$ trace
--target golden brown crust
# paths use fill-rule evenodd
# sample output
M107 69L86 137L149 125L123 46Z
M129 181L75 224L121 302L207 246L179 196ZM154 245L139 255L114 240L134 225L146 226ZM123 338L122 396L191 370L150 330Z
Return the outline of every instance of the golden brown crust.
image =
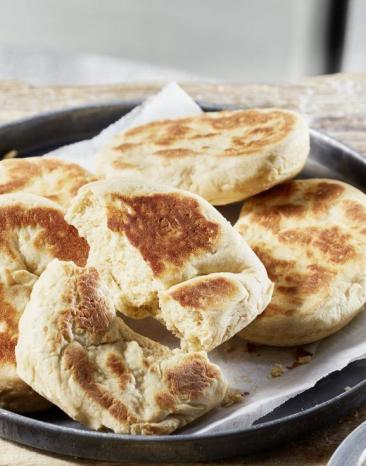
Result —
M281 228L282 219L295 218L301 218L309 211L318 214L325 212L342 194L344 190L343 186L330 182L321 182L315 185L310 185L306 192L299 191L297 185L290 181L282 184L254 197L246 207L246 212L251 212L253 217L253 221L257 222L262 226L271 230L276 234ZM270 205L266 205L269 200Z
M18 312L6 299L4 290L4 286L0 282L0 322L2 327L6 327L0 331L0 366L15 363L15 356L14 351L17 339L18 327Z
M296 261L292 260L286 260L274 258L270 250L262 243L257 244L259 245L253 246L253 249L256 254L265 265L270 279L274 281L278 280L282 276L289 275L296 265Z
M57 318L57 322L58 334L55 343L55 347L60 344L64 341L70 341L72 337L72 320L73 314L71 308L71 304L72 302L69 294L66 298L70 303L70 309L68 309L59 314ZM65 299L65 295L63 296Z
M77 304L77 311L75 320L78 330L84 330L94 335L102 334L106 332L111 322L111 316L104 298L96 292L98 288L100 278L96 268L88 268L78 276L76 283L76 289L79 302Z
M313 227L298 229L288 229L285 231L278 234L278 239L282 242L289 244L296 244L305 245L309 247L318 249L327 256L328 260L334 263L343 263L348 261L355 257L356 253L354 246L350 243L351 235L342 232L338 226L334 226L330 228L323 228Z
M124 170L125 169L131 169L136 168L136 164L129 162L127 162L123 160L118 159L113 162L113 166L118 169Z
M192 358L192 359L179 366L169 370L166 373L166 377L170 391L174 395L182 398L195 399L202 395L202 392L211 384L212 380L216 379L219 375L218 371L211 365L209 366L205 361Z
M97 367L90 361L86 352L82 347L77 344L73 344L65 348L63 361L65 365L66 370L70 372L73 377L84 391L86 395L109 412L117 421L123 423L127 421L133 422L134 418L130 415L126 406L98 384L95 380L95 375L97 371Z
M311 208L316 212L324 212L341 196L345 189L343 186L336 183L330 182L320 182L314 186L314 189L309 189L304 193L304 197L305 201L311 204Z
M316 183L307 185L305 193L302 188L302 187L295 182L289 181L281 184L269 190L257 195L253 200L253 205L263 204L264 206L266 200L270 201L272 205L278 204L283 205L286 200L291 199L300 201L300 206L303 206L304 201L311 208L315 210L320 206L320 210L324 210L344 192L345 187L333 180L323 180ZM296 196L297 193L300 197Z
M264 206L266 199L272 203L270 204L276 205L277 200L283 199L284 200L294 196L298 192L298 188L296 184L291 181L287 181L276 186L270 189L258 194L253 198L251 200L251 204L247 207L251 209L253 207L263 203Z
M165 157L186 157L194 155L198 155L198 153L192 150L181 148L177 148L179 149L162 149L157 151L156 154L157 155Z
M361 203L354 201L349 201L349 200L343 202L344 210L346 217L353 222L359 223L360 222L366 222L366 208Z
M156 393L158 394L155 396L155 400L158 406L164 410L172 410L175 408L176 402L174 397L168 392L164 392L160 393Z
M296 260L283 260L277 259L271 254L271 250L263 246L254 248L255 252L265 265L270 278L276 283L275 291L276 295L282 296L283 306L276 305L272 302L258 318L262 318L271 315L278 314L282 312L289 313L289 308L283 304L286 302L291 306L300 305L306 302L307 298L317 292L328 288L334 275L334 272L313 262L305 267L300 272Z
M296 121L293 114L277 110L265 112L253 109L249 110L229 111L205 113L199 116L174 120L164 120L152 122L129 130L124 133L123 142L113 148L117 151L124 152L137 148L146 142L156 145L156 151L151 154L166 157L173 157L200 156L205 149L207 140L221 135L222 131L229 130L240 130L230 138L230 145L223 149L219 156L242 156L249 155L267 146L275 144L284 139L292 130ZM195 148L177 147L165 150L164 146L171 146L178 145L182 141L196 140Z
M8 236L19 229L26 228L39 228L40 230L34 241L34 245L40 250L46 247L51 249L53 255L61 260L72 260L77 264L82 266L86 264L89 248L87 242L79 236L76 228L68 224L64 219L62 212L59 210L47 207L24 208L21 202L17 205L6 206L0 208L0 248L8 248Z
M264 318L279 316L283 315L290 316L295 314L296 313L296 309L292 308L285 308L275 304L271 303L266 307L266 308L264 312L259 316L258 315L258 319L266 319Z
M79 188L85 184L96 180L97 178L83 168L76 164L56 159L41 157L33 157L24 159L12 159L0 161L0 194L23 191L39 195L47 198L63 206L67 206L72 198L77 194Z
M334 272L327 270L327 269L316 264L312 264L307 266L303 273L294 272L296 269L289 274L285 276L285 284L281 285L279 281L276 289L278 294L287 295L286 298L290 304L296 305L305 303L307 298L315 293L328 289L332 279L334 276Z
M272 208L264 209L260 212L255 212L254 216L257 222L264 227L273 231L273 232L277 232L280 230L281 222L282 217L299 217L303 215L304 211L303 206L299 206L294 204L284 204Z
M127 369L124 363L122 358L113 353L110 353L107 358L107 367L109 367L112 373L118 378L119 382L119 386L121 390L125 390L127 385L131 379L131 373Z
M167 193L142 196L126 196L117 194L113 194L113 201L120 203L119 208L110 208L108 214L108 227L113 231L125 234L133 246L139 250L143 257L150 265L154 273L158 275L164 271L167 265L181 266L192 254L213 250L218 239L220 228L218 224L207 219L201 212L199 204L195 199Z
M233 282L223 277L213 278L207 278L197 283L185 285L183 284L170 295L184 307L191 307L201 309L206 309L225 298L229 298L237 292L237 288Z

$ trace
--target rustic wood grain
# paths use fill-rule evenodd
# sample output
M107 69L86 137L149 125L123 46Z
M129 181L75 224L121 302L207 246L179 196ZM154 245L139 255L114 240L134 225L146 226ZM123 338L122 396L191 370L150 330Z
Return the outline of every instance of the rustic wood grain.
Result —
M308 78L296 84L285 83L270 85L217 84L213 83L182 83L183 87L196 99L203 101L234 105L242 107L261 106L275 106L298 110L307 116L311 125L328 133L366 154L366 74L349 75L345 74ZM108 102L123 99L139 99L144 98L160 89L163 83L145 84L147 83L133 84L63 87L58 86L48 87L35 87L19 82L0 82L0 124L42 112L101 102Z
M197 83L182 83L183 87L197 100L214 103L235 105L239 107L274 106L299 110L306 115L312 127L322 130L366 155L366 74L341 74L304 79L296 84L284 83L268 85ZM108 102L123 99L141 99L156 92L163 83L148 84L144 83L98 86L52 87L35 87L19 82L0 82L0 124L48 111L101 102ZM358 425L366 419L366 405L344 420L323 430L311 433L307 436L273 451L245 458L209 464L256 466L325 466L331 455L342 440ZM108 464L80 460L42 453L4 440L0 440L0 466L64 466L68 465L103 466Z

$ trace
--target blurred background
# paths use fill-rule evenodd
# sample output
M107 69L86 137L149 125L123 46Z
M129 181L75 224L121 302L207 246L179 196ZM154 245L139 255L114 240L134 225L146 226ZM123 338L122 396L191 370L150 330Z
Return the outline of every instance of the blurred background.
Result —
M366 0L116 0L0 0L0 79L15 79L37 84L92 84L122 82L140 80L199 79L250 82L269 82L295 80L305 76L346 71L366 71Z

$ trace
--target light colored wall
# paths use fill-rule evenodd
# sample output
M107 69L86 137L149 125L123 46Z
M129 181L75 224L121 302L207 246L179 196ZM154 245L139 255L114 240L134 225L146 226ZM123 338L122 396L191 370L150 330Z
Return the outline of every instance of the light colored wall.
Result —
M0 0L0 45L13 44L35 48L50 48L72 52L88 52L112 55L180 69L199 75L222 79L253 81L270 81L296 78L305 74L322 73L322 57L317 43L322 39L326 0L103 0Z
M352 0L349 14L347 35L346 40L345 54L344 58L343 67L344 71L351 72L366 72L366 0Z

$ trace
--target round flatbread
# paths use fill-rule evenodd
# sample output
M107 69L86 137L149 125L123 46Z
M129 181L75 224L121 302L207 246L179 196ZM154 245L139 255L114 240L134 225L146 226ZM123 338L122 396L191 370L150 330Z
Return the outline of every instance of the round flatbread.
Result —
M214 205L222 205L245 199L296 175L303 167L309 152L309 130L303 118L298 113L277 109L252 109L248 110L213 112L183 119L157 121L128 130L116 136L99 154L96 162L98 174L108 178L119 175L142 176L147 180L190 191L200 195Z
M57 204L35 195L23 193L0 195L0 407L23 412L37 410L46 406L46 402L17 377L14 351L18 334L18 321L29 299L32 288L38 277L52 259L57 258L74 261L80 265L85 265L89 248L86 241L79 236L76 229L64 220L64 212Z
M227 391L227 385L218 367L209 362L205 353L187 353L177 350L172 350L135 333L117 316L107 289L101 282L98 272L93 268L80 268L69 262L62 262L55 260L47 268L34 287L31 298L20 321L18 342L16 352L18 371L23 380L39 393L64 411L72 418L93 429L109 428L118 433L141 434L167 434L197 418L221 403Z
M180 339L184 348L209 351L228 339L247 325L261 312L270 300L273 286L268 277L263 265L241 237L217 210L206 201L193 193L126 178L120 178L91 183L81 188L68 210L65 219L74 225L91 246L88 265L96 267L111 292L116 308L127 316L141 318L151 315L157 318Z
M332 334L347 324L362 308L366 300L366 196L354 187L338 181L324 179L292 180L246 202L235 227L242 235L265 264L270 277L276 283L271 303L254 322L241 332L241 336L253 342L279 346L300 345L313 342Z
M0 161L0 194L19 192L26 192L45 197L65 207L69 205L72 198L76 195L78 190L83 185L98 179L79 165L54 158L35 157L20 159L10 159Z

